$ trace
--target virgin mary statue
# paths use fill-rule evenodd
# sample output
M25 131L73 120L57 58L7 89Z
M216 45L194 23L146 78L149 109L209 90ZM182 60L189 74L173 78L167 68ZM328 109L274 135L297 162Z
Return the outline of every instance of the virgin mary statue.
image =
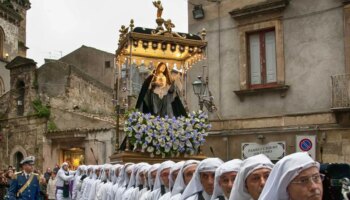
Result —
M176 85L172 79L168 69L165 63L160 62L157 66L153 73L147 77L142 86L136 105L136 109L144 113L150 113L153 115L162 117L167 116L172 117L187 116L186 111L180 99L179 94L179 88L176 87Z

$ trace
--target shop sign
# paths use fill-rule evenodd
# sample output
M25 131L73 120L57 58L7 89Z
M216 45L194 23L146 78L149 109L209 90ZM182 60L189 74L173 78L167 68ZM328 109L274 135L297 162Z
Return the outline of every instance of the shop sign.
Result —
M265 144L251 143L242 143L241 148L242 146L242 159L245 159L252 156L260 154L264 154L272 160L279 160L285 156L285 142L280 141L278 142L270 142Z

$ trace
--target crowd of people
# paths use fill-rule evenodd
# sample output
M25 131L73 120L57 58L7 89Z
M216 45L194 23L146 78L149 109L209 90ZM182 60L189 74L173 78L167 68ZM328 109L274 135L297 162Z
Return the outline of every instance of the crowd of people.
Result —
M208 158L201 161L193 160L180 161L176 163L170 160L155 164L149 164L144 162L136 163L93 165L80 165L76 171L69 171L69 163L63 163L60 167L53 170L49 169L42 175L33 173L34 158L25 159L22 163L22 171L11 175L10 169L5 175L1 174L1 192L9 199L33 199L82 200L189 200L309 200L321 200L323 193L322 181L324 177L319 171L320 165L306 153L294 153L283 158L274 164L263 154L250 157L244 160L236 159L225 162L218 158ZM9 188L5 195L3 188Z
M52 199L52 200L56 199L55 194L56 196L56 178L55 178L57 173L60 168L57 164L52 171L51 168L47 168L46 172L42 173L40 170L34 169L33 170L33 174L36 174L38 178L40 191L39 189L39 195L37 199L44 200L48 199ZM22 171L21 170L17 171L13 166L8 166L8 168L4 170L0 170L0 200L6 200L10 199L9 191L11 180L17 176L17 174L21 173Z
M91 165L80 165L76 171L68 171L68 163L63 163L56 176L52 175L48 181L47 192L55 195L49 195L49 199L66 200L156 200L247 200L321 200L323 192L322 181L324 177L319 171L320 164L314 161L307 153L294 153L283 158L274 165L263 153L243 160L236 159L225 162L218 158L208 158L201 161L189 160L175 163L169 160L158 164L138 163Z

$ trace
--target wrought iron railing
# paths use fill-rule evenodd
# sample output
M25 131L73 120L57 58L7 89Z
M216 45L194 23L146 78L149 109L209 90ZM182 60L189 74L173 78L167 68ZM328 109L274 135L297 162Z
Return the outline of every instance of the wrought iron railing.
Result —
M331 76L332 82L332 109L346 109L350 108L350 74L344 74L340 75L337 75Z

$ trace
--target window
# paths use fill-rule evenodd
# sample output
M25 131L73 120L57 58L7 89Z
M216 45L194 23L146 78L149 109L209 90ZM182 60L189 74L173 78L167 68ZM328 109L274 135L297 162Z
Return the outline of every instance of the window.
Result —
M3 53L4 46L5 36L3 28L0 26L0 58L3 59L4 57L4 51Z
M16 90L17 94L16 105L17 103L17 115L19 116L23 116L24 112L24 105L25 89L25 83L23 81L19 81L17 84Z
M0 75L0 98L5 92L5 86L2 78Z
M248 53L249 73L250 88L263 87L267 85L277 84L276 57L276 49L275 34L275 30L269 30L264 30L257 32L247 34L248 49Z
M18 153L17 151L14 155L14 166L17 168L15 169L20 169L21 167L20 163L23 159L24 157L22 153L18 151Z
M111 66L111 62L109 61L105 61L105 68L110 68Z
M239 68L240 76L240 91L263 88L284 87L285 85L284 53L283 40L283 27L280 20L273 20L269 21L245 25L239 28L240 44Z

